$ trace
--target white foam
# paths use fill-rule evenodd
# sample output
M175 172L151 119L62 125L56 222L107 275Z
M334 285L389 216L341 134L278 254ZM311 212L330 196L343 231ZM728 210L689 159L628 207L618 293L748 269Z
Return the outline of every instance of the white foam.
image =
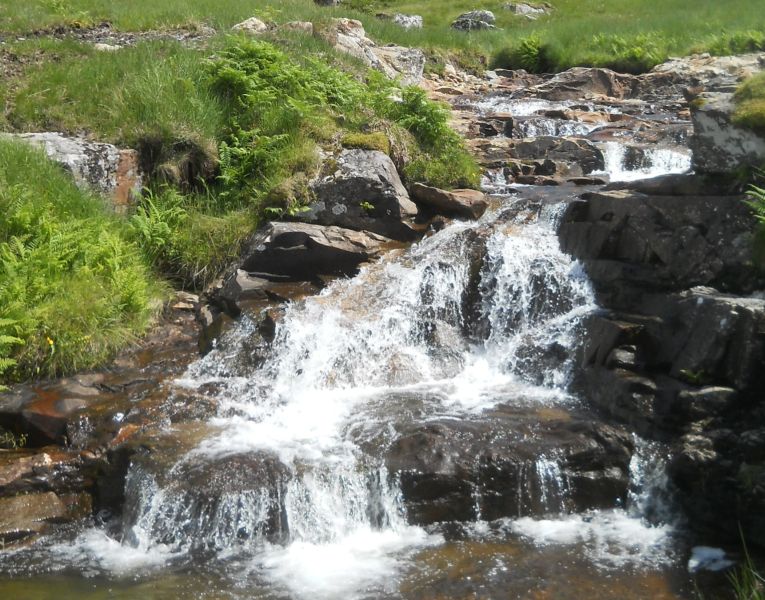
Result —
M726 554L723 549L705 546L697 546L692 548L691 552L691 556L688 562L688 571L694 573L701 570L718 571L726 569L734 565L736 562L726 558Z
M678 174L690 171L691 167L691 156L689 152L668 148L649 148L642 151L643 159L640 166L636 169L629 169L625 163L625 158L627 154L627 146L619 142L611 141L598 144L604 156L605 168L603 172L596 172L592 175L608 175L611 181L618 182L625 182L669 174Z
M522 536L538 546L560 545L567 546L581 546L584 553L595 563L604 568L615 568L630 564L644 566L659 565L667 562L671 547L671 537L674 530L670 525L651 525L621 510L606 510L551 519L522 518L508 522L508 528L514 533Z
M264 557L258 562L271 581L286 588L296 597L314 599L356 598L369 587L395 586L395 575L406 565L405 560L413 549L440 542L440 537L427 535L419 528L409 527L398 531L361 528L334 542L318 544L302 541L295 542L286 547L275 546L268 549Z

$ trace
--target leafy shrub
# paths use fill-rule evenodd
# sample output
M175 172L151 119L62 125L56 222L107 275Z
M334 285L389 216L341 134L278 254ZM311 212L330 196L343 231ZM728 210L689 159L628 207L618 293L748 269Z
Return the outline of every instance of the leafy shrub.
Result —
M0 139L0 320L3 343L0 349L5 379L56 375L98 365L143 332L156 308L161 292L137 246L127 239L119 222L107 213L102 200L78 189L67 174L46 159L43 153L18 143ZM13 338L23 340L23 345L17 343Z
M739 31L730 33L726 32L714 38L707 44L706 49L710 54L723 56L728 55L762 51L765 50L765 31L750 30L748 31Z
M517 45L504 48L495 54L491 63L491 68L524 69L533 73L542 73L554 70L555 64L551 48L536 35L532 35L521 39Z

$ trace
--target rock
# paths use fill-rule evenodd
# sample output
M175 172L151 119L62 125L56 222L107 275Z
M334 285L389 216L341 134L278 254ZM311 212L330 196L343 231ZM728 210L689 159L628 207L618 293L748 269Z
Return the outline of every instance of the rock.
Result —
M140 196L143 181L139 166L138 153L134 150L124 150L109 144L88 141L82 138L68 137L58 133L31 133L27 134L2 134L26 142L44 149L48 157L71 173L77 185L83 188L90 188L105 195L110 198L115 211L122 213Z
M256 35L266 33L269 29L268 25L261 20L255 17L251 17L233 26L231 30L246 33L252 35Z
M165 498L161 518L154 525L153 534L172 547L181 546L193 552L220 551L230 547L241 548L242 544L270 542L281 543L289 536L288 523L284 513L283 500L287 492L286 487L292 476L291 471L276 457L265 452L230 455L208 459L200 457L190 461L181 461L171 469L163 470L164 460L160 461L159 470L156 462L157 449L148 452L139 450L133 457L126 485L126 513L123 517L127 541L131 542L132 524L148 516L141 513L141 495L145 493L145 486L155 481L163 487Z
M722 177L691 173L671 174L625 182L614 182L607 185L603 191L622 190L629 190L652 196L726 196L735 195L739 190L740 182L734 179L729 179Z
M418 212L402 183L391 159L383 152L358 149L345 149L337 158L334 172L312 184L312 190L316 198L307 211L298 215L301 221L324 225L334 225L351 229L370 231L390 238L408 240L414 239L417 235L408 223Z
M650 72L639 77L639 88L638 93L642 96L658 93L665 95L679 95L683 89L691 87L711 92L732 92L739 83L765 67L765 52L732 56L712 56L708 54L699 54L678 58L673 58L653 68Z
M432 208L441 214L462 216L471 219L478 219L489 206L484 193L476 190L462 189L447 191L417 183L412 186L412 193L416 203Z
M315 4L322 6L326 6L333 7L339 6L342 2L342 0L314 0Z
M410 522L423 525L446 521L465 521L545 514L614 506L626 497L628 467L633 447L628 434L615 428L576 421L541 421L537 415L518 415L509 407L500 407L478 420L439 420L410 425L400 432L387 454L386 463L391 474L400 480L402 494Z
M257 232L246 246L240 268L251 274L257 274L266 279L278 281L281 277L296 280L311 280L320 275L354 275L360 264L378 256L389 240L373 233L355 231L338 227L299 223L272 222Z
M40 533L45 530L47 524L64 519L67 513L66 507L54 493L29 494L0 499L0 549L29 537Z
M101 52L115 52L121 49L121 46L116 45L112 45L104 43L97 43L93 45L94 50Z
M465 31L491 29L496 29L495 22L495 16L491 11L485 10L475 10L461 14L452 24L451 27L461 31Z
M559 233L562 249L583 261L602 302L607 306L631 311L640 305L640 289L680 290L697 285L713 286L725 291L752 291L763 285L762 275L751 262L751 242L756 221L740 196L651 196L626 190L586 193L585 200L571 203L563 218Z
M531 20L535 20L543 15L549 14L550 10L547 6L535 6L525 3L508 3L503 5L504 9L509 11L516 15L523 16Z
M691 140L691 148L693 155L693 167L697 172L731 174L736 172L743 167L758 167L765 163L765 139L752 131L735 126L731 120L734 107L732 94L713 93L701 94L697 100L691 103L691 112L694 130Z
M513 142L509 150L509 157L519 159L549 160L573 163L581 167L582 173L586 174L605 169L605 164L603 154L597 147L587 140L575 138L561 138L549 136L541 136L536 138Z
M302 33L309 35L313 35L314 31L313 23L306 21L290 21L292 22L287 22L279 26L279 29L282 31Z
M0 453L0 497L37 492L53 491L57 493L66 493L86 489L90 484L87 473L83 472L80 458L78 453L65 450L55 447L47 447L37 454L27 449Z
M398 13L393 15L392 21L405 29L423 29L423 17L418 15L409 15Z
M400 78L402 83L406 85L413 85L419 83L422 78L425 62L425 54L420 50L392 45L381 47L368 38L361 22L357 20L344 18L334 18L322 27L315 30L315 34L334 47L338 51L350 54L361 60L371 67L380 71L390 78Z
M551 79L535 88L535 92L539 97L555 101L568 100L580 101L587 98L610 98L622 100L633 97L636 81L634 76L617 73L608 69L598 68L575 67L556 75Z

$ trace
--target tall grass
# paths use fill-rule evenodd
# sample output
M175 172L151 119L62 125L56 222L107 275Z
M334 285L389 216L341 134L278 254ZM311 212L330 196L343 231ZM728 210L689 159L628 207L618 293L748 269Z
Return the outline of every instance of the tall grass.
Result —
M56 375L98 365L143 332L158 305L163 289L153 276L138 247L126 238L125 231L116 218L108 214L101 199L78 189L67 175L47 159L43 152L0 138L0 361L5 371L0 376L6 379Z

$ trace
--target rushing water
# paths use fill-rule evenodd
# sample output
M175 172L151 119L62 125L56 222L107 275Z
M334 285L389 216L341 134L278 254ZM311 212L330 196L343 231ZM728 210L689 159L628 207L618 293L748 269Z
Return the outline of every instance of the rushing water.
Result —
M195 433L193 442L178 443L175 458L134 460L127 477L125 510L120 521L82 531L73 539L17 552L10 559L17 574L45 572L54 580L73 572L92 577L93 589L153 595L143 581L158 581L157 597L234 597L277 598L399 598L457 597L482 589L487 597L522 597L533 589L564 590L565 572L530 582L519 574L552 563L583 576L580 592L609 597L613 568L628 569L633 597L652 597L657 587L675 588L663 574L673 563L672 525L646 499L658 497L660 478L646 474L656 463L657 451L640 445L631 465L633 489L627 505L601 511L570 512L569 483L554 448L549 447L528 465L517 492L533 508L495 521L481 520L482 491L476 490L476 521L450 525L412 526L399 484L386 467L386 455L407 426L455 420L481 424L485 414L500 406L532 418L569 418L584 408L568 391L580 321L595 308L592 290L580 265L559 251L555 222L564 205L505 198L477 223L457 222L403 251L395 251L354 278L335 281L319 295L288 305L268 354L255 360L250 342L256 335L256 316L244 317L214 351L192 366L176 385L215 395L219 415Z

